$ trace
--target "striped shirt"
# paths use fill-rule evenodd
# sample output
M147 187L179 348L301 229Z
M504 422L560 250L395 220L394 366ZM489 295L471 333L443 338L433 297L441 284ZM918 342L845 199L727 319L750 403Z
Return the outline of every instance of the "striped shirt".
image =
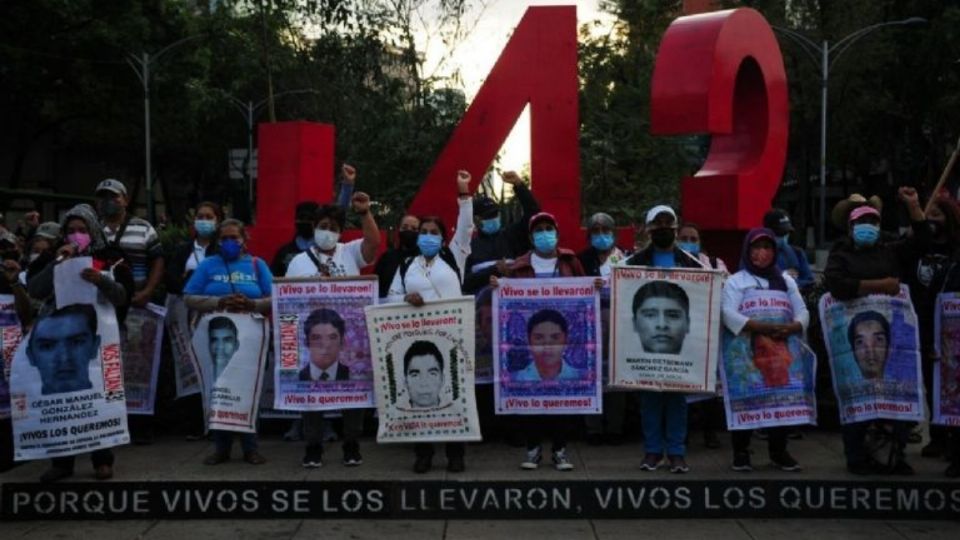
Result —
M149 275L150 263L155 259L162 256L162 249L157 233L150 223L138 217L131 217L119 241L119 246L131 268L133 273L136 289L140 290L145 286ZM108 243L114 244L117 231L120 227L115 230L105 225L104 230Z

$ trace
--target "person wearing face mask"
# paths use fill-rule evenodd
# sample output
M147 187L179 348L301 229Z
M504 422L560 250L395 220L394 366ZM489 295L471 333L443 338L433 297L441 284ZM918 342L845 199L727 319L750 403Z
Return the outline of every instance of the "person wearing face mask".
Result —
M61 223L62 245L57 249L56 258L28 280L27 287L30 297L41 304L38 314L38 319L56 311L54 272L56 265L68 258L90 256L93 262L92 267L82 270L81 278L95 285L98 291L98 302L108 302L114 306L119 326L122 330L126 314L135 290L133 274L131 269L117 251L107 244L102 225L97 218L95 211L89 205L80 204L67 211ZM110 449L92 451L91 458L97 480L106 480L113 476L114 455ZM52 467L41 476L41 482L53 482L73 475L75 456L52 459Z
M558 232L556 219L551 213L541 212L531 218L529 224L529 233L533 249L517 258L503 277L516 278L543 278L574 277L587 275L574 251L558 247ZM544 439L552 439L552 459L555 469L559 471L568 471L575 468L567 453L566 443L571 426L580 424L582 420L576 416L552 415L533 415L518 418L515 423L517 430L526 434L526 452L520 467L525 470L538 469L543 453L541 444ZM490 276L491 287L498 287L498 276ZM597 287L603 287L602 278L598 278Z
M207 313L215 311L252 312L266 314L270 313L273 277L267 264L261 259L247 253L245 247L247 237L244 224L237 219L227 219L220 223L217 236L218 252L204 259L189 278L184 290L187 307L200 313ZM211 430L216 450L203 461L207 465L216 465L229 460L234 434L228 431ZM263 464L267 461L258 451L256 433L242 433L240 437L244 460L253 465Z
M506 227L501 224L501 208L494 200L485 196L478 196L474 203L474 212L477 219L477 234L471 242L471 252L466 262L466 274L464 278L464 289L466 293L475 295L488 284L491 275L502 276L513 259L530 249L527 226L531 217L541 211L538 202L517 173L513 171L506 171L501 176L503 183L511 185L514 193L521 206L522 214L518 221Z
M44 268L54 257L55 249L58 245L60 240L60 224L55 222L44 222L37 227L34 234L27 243L27 255L24 269L20 275L20 281L25 285L28 279Z
M352 195L352 210L361 217L363 238L346 243L338 242L345 223L345 216L341 208L329 205L321 206L317 213L314 245L292 259L287 271L287 277L354 277L360 275L360 270L373 262L381 240L380 233L370 209L370 198L366 193L357 192ZM322 466L322 446L324 413L319 410L302 413L302 423L307 446L302 463L305 468L316 468ZM364 409L342 409L344 438L342 463L346 466L359 466L362 462L358 441L363 429ZM328 332L332 325L326 324ZM343 339L341 328L339 339Z
M831 250L825 268L824 275L826 288L836 300L845 301L873 294L897 295L900 291L900 278L917 258L919 254L927 250L930 244L930 232L915 189L908 187L899 187L898 196L906 205L911 219L913 237L897 240L887 240L880 235L881 204L878 198L865 199L857 193L837 204L832 213L832 220L835 226L846 224L847 236L835 244ZM851 473L861 475L877 473L913 474L913 469L905 460L903 454L912 423L901 421L886 421L893 424L896 443L899 447L897 459L891 467L882 466L870 456L865 444L865 438L871 422L859 422L842 425L842 430L847 468Z
M473 202L469 192L471 176L466 170L459 170L457 177L459 211L455 235L448 246L444 245L446 227L440 218L432 216L421 217L417 244L419 254L404 260L396 271L388 291L387 302L391 303L406 302L414 306L422 306L428 301L462 296L461 268L470 252L470 238L473 219ZM465 445L461 442L448 442L445 446L447 461L447 471L456 473L465 471ZM431 469L434 449L431 443L419 443L414 446L416 459L413 467L414 473L423 474Z
M275 277L285 277L288 266L294 257L305 251L313 245L315 226L315 217L320 205L312 201L304 201L297 204L295 208L295 234L293 239L279 248L274 257L271 264L271 271Z
M795 231L789 216L785 211L778 209L772 209L765 214L763 220L763 226L773 231L776 236L778 257L777 265L794 278L799 288L803 290L815 284L815 279L809 265L807 257L803 250L789 243L790 234Z
M696 257L705 268L710 268L721 271L725 273L730 273L723 260L718 257L712 257L704 249L702 245L699 227L695 223L689 222L683 222L677 230L677 247Z
M726 281L723 288L722 316L725 329L736 335L747 332L754 336L762 336L782 343L790 334L803 334L809 322L809 314L795 281L790 274L782 270L776 263L779 246L774 231L764 228L756 228L747 233L741 253L741 269ZM761 296L783 299L779 305L791 305L792 319L791 323L775 323L749 318L739 311L744 301ZM800 471L800 464L787 452L787 435L790 428L776 427L767 429L770 462L782 471ZM749 449L752 430L734 430L732 437L734 455L732 469L743 472L752 470Z
M624 253L615 245L616 225L614 219L608 214L599 211L589 218L586 224L589 246L577 255L586 275L604 278L605 283L601 291L601 312L603 335L603 343L607 343L610 329L609 311L610 307L610 288L608 279L613 265L620 263L625 259ZM603 415L585 415L588 444L595 445L605 444L618 445L622 443L627 394L623 392L605 392L603 402ZM606 365L608 361L608 347L603 347L603 373L606 377Z
M686 448L688 407L685 395L680 393L640 391L640 399L645 456L640 466L642 470L652 471L658 468L666 451L669 462L670 471L674 473L685 473L690 470L685 460ZM680 248L676 243L677 217L671 206L657 205L646 213L645 228L650 238L650 245L628 258L624 264L635 266L647 266L665 268L705 268L697 258Z
M397 226L393 244L380 256L375 265L374 272L378 277L379 287L379 298L384 301L388 295L390 286L395 273L403 261L416 256L418 252L417 241L419 233L420 219L415 216L407 214L402 216Z

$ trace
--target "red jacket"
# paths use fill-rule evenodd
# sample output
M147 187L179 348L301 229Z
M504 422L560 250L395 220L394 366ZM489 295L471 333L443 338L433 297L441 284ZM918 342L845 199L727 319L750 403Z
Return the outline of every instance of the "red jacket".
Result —
M578 277L586 275L577 256L573 251L559 247L558 252L556 271L555 277ZM532 250L517 258L510 267L510 272L509 277L514 278L532 278L536 277L534 270L531 263L531 258Z

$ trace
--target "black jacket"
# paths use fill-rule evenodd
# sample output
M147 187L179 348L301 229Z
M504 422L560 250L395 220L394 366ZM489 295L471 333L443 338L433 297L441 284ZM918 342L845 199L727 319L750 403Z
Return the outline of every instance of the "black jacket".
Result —
M294 239L280 247L274 257L270 267L273 277L284 277L286 273L288 266L293 258L303 252L298 246L294 237Z
M651 245L644 249L635 253L625 260L625 264L632 266L653 266L653 259L654 247ZM679 248L675 244L674 249L675 264L677 268L693 268L700 269L704 268L700 261Z
M184 286L189 279L191 272L185 272L184 270L187 260L193 255L194 239L176 245L168 260L169 264L165 270L165 283L167 292L174 294L182 294ZM209 257L217 253L214 242L211 242L206 249L206 256Z
M350 371L348 367L342 364L339 364L337 370L336 376L334 380L339 381L350 380ZM310 365L309 364L299 371L299 381L311 381Z
M382 254L375 265L374 272L378 277L379 283L379 297L384 298L388 296L389 288L395 275L397 270L403 261L418 254L418 250L406 250L391 248Z

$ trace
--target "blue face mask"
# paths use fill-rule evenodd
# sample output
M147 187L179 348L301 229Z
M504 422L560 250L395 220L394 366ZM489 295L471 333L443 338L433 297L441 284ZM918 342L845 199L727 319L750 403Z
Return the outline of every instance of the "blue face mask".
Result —
M700 244L696 242L677 242L678 247L694 256L698 256L700 251Z
M591 235L591 246L600 251L606 251L611 249L614 245L614 238L612 233L596 233Z
M442 238L438 235L419 233L417 240L417 245L422 255L426 257L433 257L438 253L442 245Z
M546 230L544 231L538 231L533 233L533 244L536 251L542 253L551 253L556 249L557 243L557 230Z
M853 239L856 246L861 247L868 247L874 245L879 238L880 230L877 225L866 223L862 223L853 225Z
M214 234L216 230L216 222L213 220L208 220L198 219L194 221L194 228L198 236L204 238L208 238Z
M480 226L482 234L491 235L497 233L501 227L501 223L499 215L498 217L490 219L481 220Z
M231 238L220 241L220 254L225 260L232 261L237 259L240 255L243 247L240 242Z

